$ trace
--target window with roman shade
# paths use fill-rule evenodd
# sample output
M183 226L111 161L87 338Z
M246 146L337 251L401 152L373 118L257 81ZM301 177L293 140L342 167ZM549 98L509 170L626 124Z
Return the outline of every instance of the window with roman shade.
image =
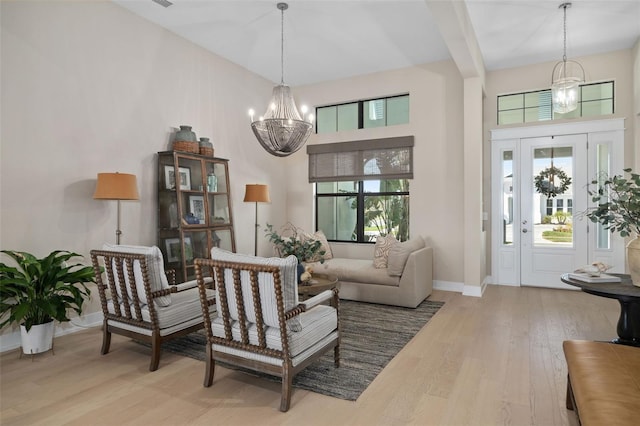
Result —
M412 157L414 141L413 136L391 138L306 146L309 157L309 181L315 183L316 219L316 229L323 231L329 241L354 242L358 243L375 242L377 237L392 234L401 241L406 241L409 237L409 179L413 179L413 164Z
M413 156L414 136L409 136L314 145L307 145L307 152L309 156L309 182L325 182L348 181L392 179L413 179Z

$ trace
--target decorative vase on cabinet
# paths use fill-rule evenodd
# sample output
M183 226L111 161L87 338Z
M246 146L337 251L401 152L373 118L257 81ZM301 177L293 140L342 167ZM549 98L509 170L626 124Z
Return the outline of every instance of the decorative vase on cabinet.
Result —
M174 136L173 149L176 151L182 151L186 152L199 153L199 143L197 138L195 132L193 132L191 126L184 125L180 125L180 130L177 131Z

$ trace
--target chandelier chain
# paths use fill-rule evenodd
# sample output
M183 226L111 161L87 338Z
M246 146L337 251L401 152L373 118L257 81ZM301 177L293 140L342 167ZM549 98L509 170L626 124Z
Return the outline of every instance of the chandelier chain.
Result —
M564 36L563 55L563 61L566 62L567 58L566 53L567 49L566 44L567 46L567 7L571 4L566 2L563 6L564 12L564 31L563 38Z
M284 12L285 8L283 6L281 9L281 84L284 84ZM565 20L566 18L566 8L565 10ZM565 37L565 44L566 42L566 35ZM565 49L566 51L566 46Z

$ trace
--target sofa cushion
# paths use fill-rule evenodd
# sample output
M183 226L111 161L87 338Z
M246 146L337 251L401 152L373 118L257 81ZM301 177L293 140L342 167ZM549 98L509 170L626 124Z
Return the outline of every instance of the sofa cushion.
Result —
M390 276L401 276L404 270L405 265L410 254L415 251L425 247L425 241L420 237L418 237L392 246L389 252L387 272Z
M362 259L333 258L323 264L317 263L313 264L314 273L331 274L337 275L340 281L345 281L383 285L392 286L399 286L400 278L388 275L386 269L379 269L375 268L370 260Z
M150 246L116 245L105 243L102 248L103 250L112 251L120 253L129 253L145 255L146 259L151 289L152 292L160 290L169 289L169 284L165 273L162 253L157 246ZM133 264L137 296L141 303L148 304L143 282L140 262L136 260ZM169 306L171 303L171 295L154 298L156 304L160 306ZM132 291L129 285L129 279L125 268L125 282L129 298L132 298ZM120 293L120 287L118 283L118 277L114 274L118 296L123 297Z
M388 264L388 258L389 252L394 245L398 244L398 242L392 234L389 234L384 237L380 236L377 237L374 249L374 255L373 264L375 268L382 269L387 268Z

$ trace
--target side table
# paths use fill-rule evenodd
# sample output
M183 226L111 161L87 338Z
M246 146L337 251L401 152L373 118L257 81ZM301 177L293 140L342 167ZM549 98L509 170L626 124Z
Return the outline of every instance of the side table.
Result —
M561 282L581 288L583 292L602 297L617 299L620 304L620 315L617 326L617 333L619 337L612 342L634 346L640 346L640 287L634 286L631 282L630 275L624 274L609 274L621 277L621 282L588 283L571 278L568 273L561 276Z
M331 290L334 288L339 287L338 277L335 275L314 273L309 281L305 283L300 283L298 286L298 291L301 302L326 290Z

